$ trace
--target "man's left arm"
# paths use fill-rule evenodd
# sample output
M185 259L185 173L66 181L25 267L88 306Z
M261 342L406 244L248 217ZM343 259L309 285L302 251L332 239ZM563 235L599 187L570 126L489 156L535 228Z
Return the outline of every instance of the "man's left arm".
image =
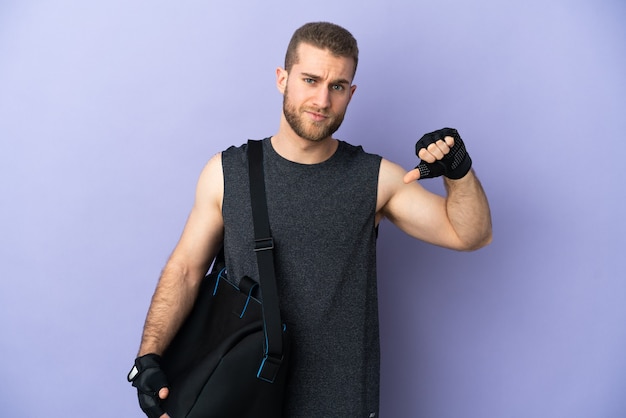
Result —
M492 238L491 218L489 206L485 193L471 166L472 162L457 131L453 129L446 128L424 135L416 145L416 154L423 160L415 169L407 173L399 166L386 160L382 161L379 179L379 215L388 218L402 230L414 237L433 244L457 250L466 251L476 250L490 243ZM445 197L429 192L415 181L421 178L429 178L443 176L447 193Z

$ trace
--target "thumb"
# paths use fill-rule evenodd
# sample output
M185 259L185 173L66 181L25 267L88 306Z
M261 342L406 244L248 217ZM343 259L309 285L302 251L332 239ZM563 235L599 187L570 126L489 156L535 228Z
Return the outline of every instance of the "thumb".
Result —
M420 179L420 170L416 168L408 172L404 175L403 181L406 185L407 184L411 183Z
M165 399L167 398L169 394L169 389L166 387L164 387L160 389L158 394L160 399ZM170 416L166 413L162 415L158 418L170 418Z

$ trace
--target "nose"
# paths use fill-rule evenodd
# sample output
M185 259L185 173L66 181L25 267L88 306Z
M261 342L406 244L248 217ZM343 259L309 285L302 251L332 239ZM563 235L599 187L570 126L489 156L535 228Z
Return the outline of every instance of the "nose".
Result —
M313 101L314 106L324 109L330 107L330 93L329 89L325 86L320 86L320 88L316 89L316 93Z

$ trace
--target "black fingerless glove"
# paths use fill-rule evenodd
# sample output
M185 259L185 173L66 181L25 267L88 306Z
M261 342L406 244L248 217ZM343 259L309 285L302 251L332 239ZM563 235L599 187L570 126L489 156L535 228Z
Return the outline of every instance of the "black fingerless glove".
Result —
M161 400L159 396L160 389L168 386L167 379L160 366L160 356L153 354L148 354L139 357L135 360L135 364L128 375L127 379L133 386L137 388L140 407L149 418L158 418L165 413L160 406Z
M422 160L416 168L420 170L420 179L437 177L442 175L451 179L459 179L465 176L471 168L472 162L470 157L461 138L456 129L448 128L445 128L426 134L416 143L415 151L419 158L419 152L422 148L426 148L431 144L439 140L443 140L446 136L450 136L454 138L454 144L448 153L440 160L433 163L428 163Z

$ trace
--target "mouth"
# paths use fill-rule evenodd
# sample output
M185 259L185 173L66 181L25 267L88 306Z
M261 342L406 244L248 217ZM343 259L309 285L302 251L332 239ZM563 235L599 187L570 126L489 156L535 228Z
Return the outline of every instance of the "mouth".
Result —
M314 111L308 110L303 111L315 122L321 122L329 118L329 115Z

